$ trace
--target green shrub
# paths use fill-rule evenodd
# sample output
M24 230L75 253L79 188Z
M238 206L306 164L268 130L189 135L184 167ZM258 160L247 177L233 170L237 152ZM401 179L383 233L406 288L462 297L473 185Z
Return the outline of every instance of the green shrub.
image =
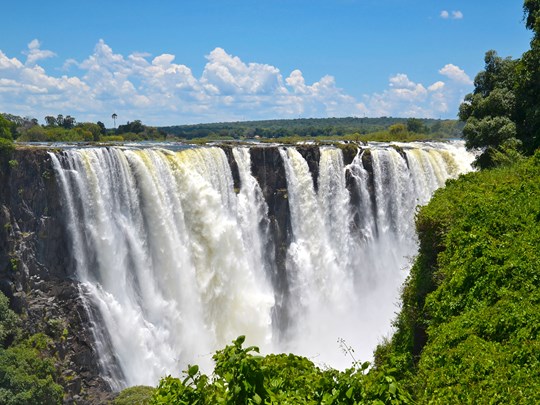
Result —
M0 152L6 151L7 152L14 150L15 146L14 147L14 143L12 140L3 138L0 138Z
M47 357L45 353L49 351L51 340L46 335L37 334L9 346L14 339L19 340L22 332L19 328L19 318L9 307L9 299L0 292L0 342L2 346L0 350L0 404L12 405L41 404L45 405L62 403L63 389L55 383L56 371L53 359Z
M182 380L169 376L162 379L151 400L151 404L226 404L230 405L253 404L339 404L381 403L404 404L411 403L410 397L391 374L391 370L379 369L365 373L370 363L357 364L343 372L332 369L322 370L306 358L289 354L260 356L256 347L242 348L245 337L241 336L232 343L214 355L215 369L212 378L200 373L197 366L189 366Z
M0 345L3 347L13 339L18 333L19 318L9 307L9 300L4 294L0 292Z
M154 394L155 388L147 386L135 386L124 389L116 398L111 405L147 405L149 404L153 394Z
M109 136L103 136L101 139L102 142L122 142L124 141L124 137L119 135L113 135Z
M45 405L58 404L62 402L63 393L62 388L53 380L56 373L54 362L50 359L42 356L41 352L44 343L43 336L38 336L5 349L0 349L0 403L8 405L39 404Z

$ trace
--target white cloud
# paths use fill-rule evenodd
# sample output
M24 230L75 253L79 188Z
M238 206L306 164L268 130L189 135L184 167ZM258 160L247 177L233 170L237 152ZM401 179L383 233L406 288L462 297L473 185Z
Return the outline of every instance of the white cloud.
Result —
M428 85L412 81L406 74L400 73L390 77L387 89L382 92L364 96L365 107L369 116L394 116L438 118L442 116L447 116L452 111L456 111L465 94L470 91L471 81L464 71L455 65L448 64L439 70L440 74L451 79L446 82L440 80Z
M442 10L440 14L440 17L443 19L455 19L453 20L463 19L464 16L462 12L458 10L456 11L452 11L450 12L446 10Z
M432 84L432 85L428 87L428 90L432 92L438 91L443 89L445 85L445 83L441 81L438 81Z
M451 64L448 64L439 70L439 73L447 77L456 82L467 85L472 85L473 83L470 77L466 74L464 70L455 65Z
M391 77L386 90L357 99L338 86L334 77L328 74L313 83L307 83L302 70L296 69L284 76L277 67L267 64L246 62L218 47L206 56L207 62L200 77L196 77L188 66L176 62L175 55L165 53L154 56L144 53L134 53L126 56L116 53L102 40L97 43L92 54L80 62L70 59L63 62L66 72L76 65L78 74L55 77L38 64L39 60L53 56L54 52L41 50L38 40L29 43L26 63L10 58L0 51L0 111L32 116L42 119L45 115L68 114L75 116L79 121L92 120L110 121L111 112L117 112L120 122L139 119L148 124L158 125L235 120L335 116L440 116L456 108L465 90L470 91L471 80L464 71L450 63L438 72L450 80L426 84L415 82L402 72Z
M40 44L39 40L35 39L28 44L28 50L23 53L27 55L26 65L34 65L37 61L49 58L56 56L54 52L48 50L44 50L40 49L41 44Z

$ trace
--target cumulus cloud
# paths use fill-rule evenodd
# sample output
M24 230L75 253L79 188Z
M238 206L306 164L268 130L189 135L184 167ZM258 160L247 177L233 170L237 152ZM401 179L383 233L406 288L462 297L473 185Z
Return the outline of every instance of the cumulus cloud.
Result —
M78 120L107 120L114 111L121 121L139 119L146 123L157 125L234 120L284 118L342 116L437 116L456 107L463 88L469 89L471 81L464 71L450 63L438 72L448 80L427 84L415 82L402 72L389 78L388 89L357 99L338 86L334 77L328 74L311 83L307 83L302 70L296 69L285 76L277 67L263 63L247 62L219 47L211 51L206 57L207 61L200 76L195 76L189 67L176 61L176 56L168 53L154 56L144 53L134 53L126 56L115 52L101 39L90 56L81 61L65 60L63 66L66 72L77 66L77 75L55 77L39 65L39 61L56 55L51 51L42 50L37 39L29 44L25 63L15 58L11 58L0 51L0 110L21 115L30 115L41 119L46 115L62 113L76 116Z
M455 19L453 20L463 19L464 16L462 12L458 10L456 11L452 11L450 12L446 10L442 10L440 14L440 17L443 19Z
M470 77L466 74L464 70L452 64L448 64L439 70L439 73L447 77L456 82L466 85L472 85L473 83Z
M440 80L428 85L412 81L406 74L400 73L390 77L387 89L382 92L364 96L364 105L370 116L394 116L438 118L442 116L447 116L452 110L456 111L465 94L470 91L471 81L464 71L455 65L449 64L439 70L439 74L450 79L446 82Z
M49 58L56 56L54 52L48 50L44 50L40 49L41 45L38 39L33 39L28 45L28 50L23 53L27 55L26 65L34 65L37 61Z

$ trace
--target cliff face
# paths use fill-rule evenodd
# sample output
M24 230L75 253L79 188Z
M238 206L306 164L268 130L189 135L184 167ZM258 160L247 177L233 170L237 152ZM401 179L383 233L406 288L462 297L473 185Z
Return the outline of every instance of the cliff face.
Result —
M72 260L60 203L60 198L50 158L46 150L32 148L0 153L0 289L10 300L11 306L23 318L23 327L30 333L42 332L52 337L56 344L54 356L60 375L58 383L64 386L67 393L66 402L86 403L86 398L93 402L98 402L107 397L108 385L100 376L92 335L88 328L90 324L87 312L80 297L78 284L74 279Z
M272 283L277 294L273 316L275 324L280 326L278 330L285 330L290 320L286 310L289 297L289 284L285 267L287 251L291 236L290 210L287 195L287 181L283 161L277 147L257 147L250 150L252 163L251 171L261 187L266 202L268 206L269 232L268 245L265 250L267 254L266 262L272 264Z

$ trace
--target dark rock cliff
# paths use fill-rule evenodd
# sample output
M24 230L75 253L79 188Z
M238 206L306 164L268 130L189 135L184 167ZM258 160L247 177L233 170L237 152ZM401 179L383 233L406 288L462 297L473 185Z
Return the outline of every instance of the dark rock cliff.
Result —
M21 315L24 329L30 333L46 332L55 342L54 358L59 372L58 383L64 386L66 393L65 403L101 403L107 399L110 390L107 383L100 377L93 336L89 329L90 323L87 312L80 297L78 284L73 277L73 265L63 219L59 192L50 158L45 149L26 148L0 154L0 289L10 300L12 308Z
M276 304L273 315L275 324L279 326L279 330L285 330L290 321L286 310L289 297L289 284L285 267L287 251L291 236L290 210L287 192L287 183L284 165L278 147L254 147L250 149L252 163L251 170L253 175L257 180L261 188L268 207L268 218L270 222L268 228L269 236L266 248L266 262L271 264L271 278L275 291L277 291Z

